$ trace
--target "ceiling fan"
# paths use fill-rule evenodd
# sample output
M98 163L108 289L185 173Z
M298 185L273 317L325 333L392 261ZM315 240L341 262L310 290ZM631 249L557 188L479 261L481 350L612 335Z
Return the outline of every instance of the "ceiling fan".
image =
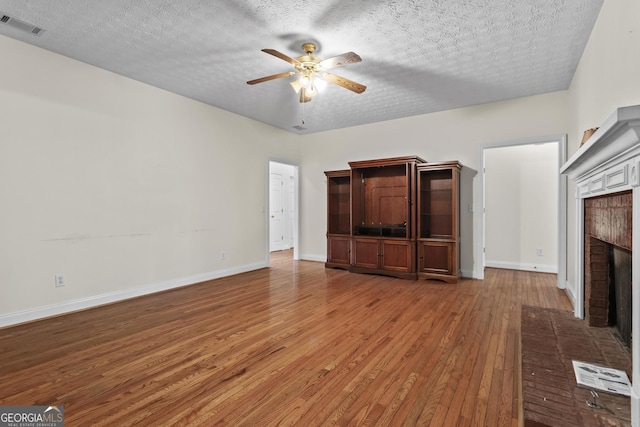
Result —
M318 91L317 82L322 80L330 82L359 94L365 91L366 86L337 75L326 72L325 70L363 61L361 57L352 51L323 60L313 55L316 48L315 43L305 43L301 46L305 54L294 59L274 49L262 49L263 52L270 54L283 60L294 66L296 71L290 71L268 76L246 82L247 84L252 85L275 79L287 77L298 74L301 76L290 83L294 90L300 94L300 102L305 103L311 101Z

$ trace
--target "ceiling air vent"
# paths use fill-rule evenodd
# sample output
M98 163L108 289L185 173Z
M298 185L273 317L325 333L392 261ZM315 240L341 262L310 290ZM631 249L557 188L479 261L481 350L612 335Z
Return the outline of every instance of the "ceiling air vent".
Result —
M44 31L43 29L28 23L20 20L16 18L11 17L5 14L0 13L1 16L0 21L1 23L19 30L25 32L30 33L34 35L41 35Z
M299 125L295 125L291 127L293 128L300 131L308 129Z

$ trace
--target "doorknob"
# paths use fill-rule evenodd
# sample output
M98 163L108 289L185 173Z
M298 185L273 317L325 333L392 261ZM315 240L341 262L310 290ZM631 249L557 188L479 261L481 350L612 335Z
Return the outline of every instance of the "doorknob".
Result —
M275 218L275 215L271 215L271 218Z

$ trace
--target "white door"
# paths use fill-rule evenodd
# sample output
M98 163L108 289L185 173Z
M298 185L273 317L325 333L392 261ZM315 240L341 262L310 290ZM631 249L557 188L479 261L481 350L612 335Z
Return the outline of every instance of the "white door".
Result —
M284 211L284 205L283 176L281 172L272 170L270 174L270 251L278 251L284 249L284 225L283 221Z

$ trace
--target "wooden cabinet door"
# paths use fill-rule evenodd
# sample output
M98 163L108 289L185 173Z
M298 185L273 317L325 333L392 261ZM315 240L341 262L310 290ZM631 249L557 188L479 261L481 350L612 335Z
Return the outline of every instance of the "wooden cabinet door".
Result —
M381 263L380 268L386 270L404 272L409 272L414 271L414 260L413 252L415 247L412 242L396 240L380 240L381 250Z
M327 263L332 264L337 264L346 266L350 265L351 258L350 255L350 238L342 236L328 236L328 246Z
M431 241L420 241L419 272L440 274L445 275L450 275L454 274L454 261L455 243Z
M379 265L379 244L378 239L365 239L357 238L353 240L353 266L359 267L377 269Z

